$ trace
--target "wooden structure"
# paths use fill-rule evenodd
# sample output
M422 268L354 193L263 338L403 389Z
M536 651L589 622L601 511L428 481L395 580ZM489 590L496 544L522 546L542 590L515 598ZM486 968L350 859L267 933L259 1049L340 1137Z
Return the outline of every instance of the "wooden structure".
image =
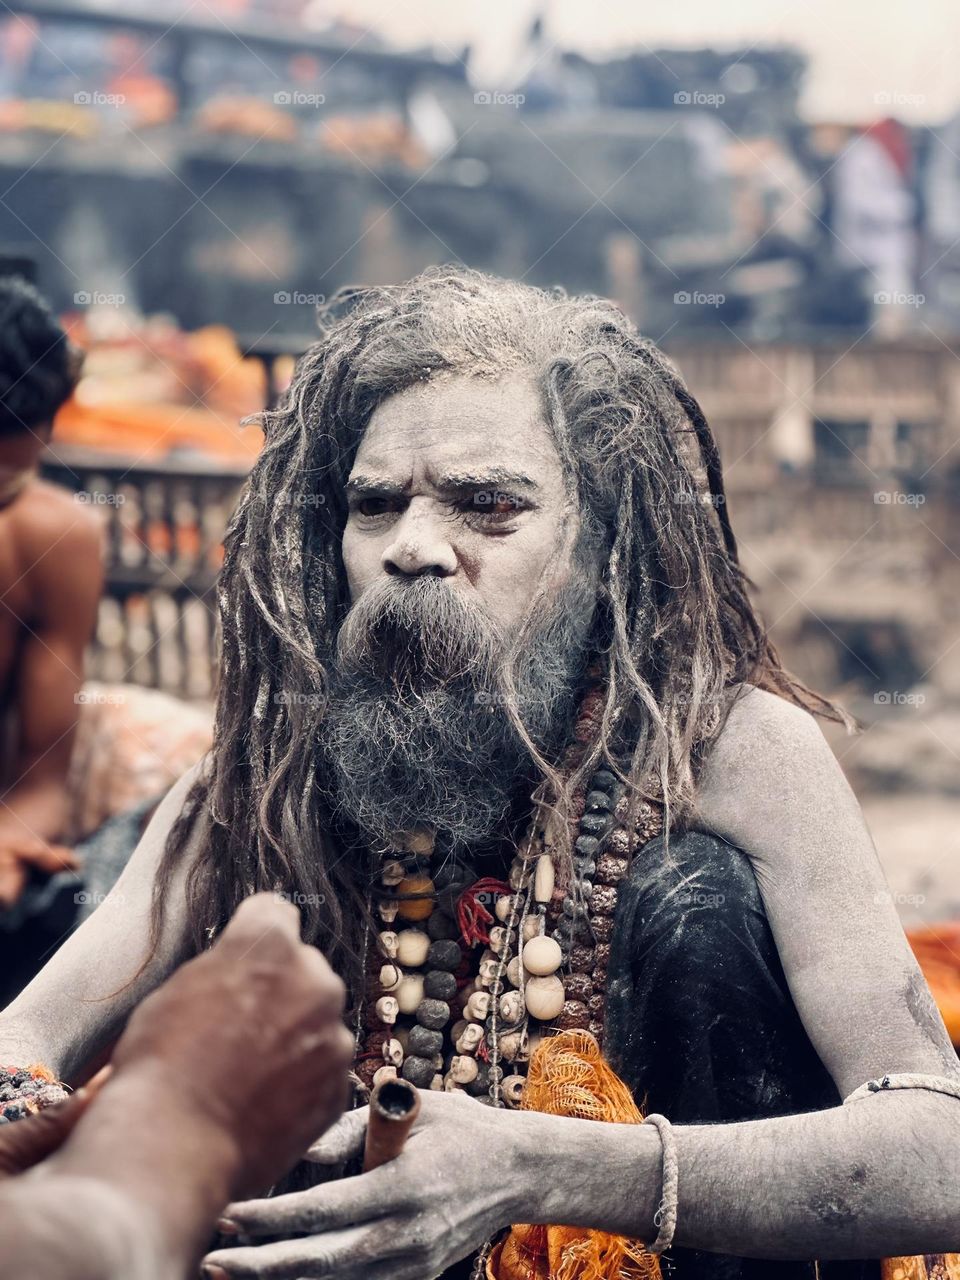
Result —
M174 462L147 467L59 449L44 465L45 477L75 492L77 499L103 512L106 526L106 584L87 673L91 678L111 682L131 682L162 689L186 698L209 698L214 690L216 660L215 583L222 556L222 537L245 475L244 470Z

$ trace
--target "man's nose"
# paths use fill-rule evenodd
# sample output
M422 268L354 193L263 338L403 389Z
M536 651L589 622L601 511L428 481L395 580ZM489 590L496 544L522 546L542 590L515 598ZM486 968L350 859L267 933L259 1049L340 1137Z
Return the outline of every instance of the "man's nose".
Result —
M383 553L382 564L385 572L394 575L418 576L429 572L445 578L455 573L458 566L457 556L450 540L450 525L441 512L421 506L415 498L394 526L394 537Z

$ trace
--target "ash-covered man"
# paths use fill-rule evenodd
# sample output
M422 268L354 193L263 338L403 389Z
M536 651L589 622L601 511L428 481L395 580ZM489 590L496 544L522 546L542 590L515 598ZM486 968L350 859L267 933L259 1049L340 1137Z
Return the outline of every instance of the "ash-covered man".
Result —
M425 1089L421 1116L401 1156L381 1169L230 1207L222 1226L235 1243L207 1255L207 1275L418 1279L467 1272L476 1251L498 1242L480 1267L497 1276L651 1275L651 1262L631 1241L670 1247L661 1267L675 1277L776 1277L823 1276L877 1276L876 1258L960 1248L960 1069L938 1013L903 935L858 806L813 717L844 714L786 674L746 596L710 430L672 365L607 301L548 293L466 271L437 268L400 287L363 292L304 357L283 407L266 416L266 442L230 529L221 587L223 666L215 748L167 797L117 888L119 910L106 903L0 1020L0 1059L45 1062L69 1077L104 1048L137 998L221 929L239 900L259 889L281 889L303 910L305 936L326 951L352 991L359 1082L398 1073ZM311 1155L342 1166L363 1140L364 1109L349 1113ZM633 1098L663 1118L640 1125ZM509 1224L566 1224L541 1233Z

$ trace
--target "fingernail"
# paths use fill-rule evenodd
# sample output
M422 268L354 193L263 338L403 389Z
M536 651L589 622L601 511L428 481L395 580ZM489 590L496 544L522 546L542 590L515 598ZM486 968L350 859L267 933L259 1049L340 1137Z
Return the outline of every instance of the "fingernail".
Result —
M227 1274L223 1269L216 1265L206 1264L201 1268L201 1275L204 1280L229 1280Z
M217 1230L222 1234L230 1236L239 1234L240 1229L238 1224L234 1221L228 1218L220 1218L217 1223Z

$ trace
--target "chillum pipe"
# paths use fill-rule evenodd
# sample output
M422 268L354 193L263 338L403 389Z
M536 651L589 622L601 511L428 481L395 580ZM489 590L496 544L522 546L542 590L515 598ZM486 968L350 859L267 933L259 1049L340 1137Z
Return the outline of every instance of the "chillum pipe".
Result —
M363 1172L367 1172L393 1159L400 1154L411 1128L419 1113L421 1103L418 1090L405 1080L399 1078L384 1080L374 1088L369 1102L370 1111L364 1149Z

